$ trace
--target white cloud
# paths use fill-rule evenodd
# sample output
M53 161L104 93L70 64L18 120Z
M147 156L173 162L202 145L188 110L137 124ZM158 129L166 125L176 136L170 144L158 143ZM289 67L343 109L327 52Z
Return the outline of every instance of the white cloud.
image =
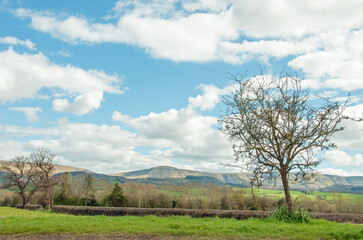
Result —
M21 40L15 37L9 36L5 36L7 37L0 37L0 43L12 45L19 45L24 46L31 50L35 50L35 44L29 39L25 40Z
M362 26L362 17L361 13L363 9L363 4L358 0L350 0L346 1L340 0L325 0L321 1L305 0L290 1L286 0L272 0L267 2L262 0L250 1L242 1L236 0L232 3L234 11L235 22L244 33L248 36L256 38L301 38L308 35L317 34L324 32L328 32L332 29L347 29L358 28Z
M113 120L121 122L135 129L138 134L148 139L155 139L155 141L159 141L161 149L154 151L155 154L173 159L181 159L184 161L192 161L201 162L208 161L216 164L222 161L233 160L233 155L231 146L225 137L215 127L218 119L210 116L202 116L197 112L191 109L185 108L178 110L172 109L168 111L160 113L150 113L149 115L136 118L131 117L115 111L113 115Z
M332 137L331 141L336 143L338 147L342 149L355 150L362 151L363 141L363 122L359 122L350 120L344 120L341 125L344 127L344 130L337 133ZM343 113L349 116L357 119L362 117L363 111L363 104L358 104L356 105L347 107L346 111Z
M206 110L212 110L220 101L221 96L226 95L230 93L234 90L233 86L228 86L222 89L219 88L213 85L201 85L197 87L203 91L203 95L199 95L195 97L189 97L189 103L188 108L198 108L203 111Z
M103 92L114 93L122 93L118 85L122 79L115 75L109 75L101 71L95 70L85 70L81 68L70 65L62 66L52 63L46 56L41 53L33 54L19 54L10 48L9 50L0 52L0 103L12 102L27 98L49 98L49 96L40 96L39 91L43 88L50 90L56 97L60 95L67 97L75 96L73 105L65 99L54 99L54 109L60 111L73 112L77 114L84 114L94 109L98 109L103 98Z
M341 169L329 168L324 168L326 169L322 169L318 170L319 173L324 174L332 175L345 176L363 176L363 172L359 171L348 171L350 172Z
M148 167L151 162L157 162L170 164L170 162L160 159L153 161L152 156L146 156L141 154L136 151L134 146L139 146L143 139L137 137L136 134L126 131L117 126L100 125L90 124L75 124L62 121L58 126L47 128L41 128L6 126L0 127L0 130L4 136L10 137L17 140L1 142L0 147L1 152L0 159L9 159L18 154L24 154L27 152L31 152L41 146L45 146L57 155L57 163L62 164L84 167L96 171L114 173L125 168L132 169L140 169L144 167ZM24 137L31 140L24 141Z
M213 109L220 99L221 95L229 93L232 87L228 86L222 89L216 87L212 85L202 85L198 87L203 90L203 94L196 97L189 98L189 104L187 108L183 108L179 110L173 109L159 113L151 113L145 116L134 118L116 111L113 113L112 120L121 122L134 129L138 134L154 143L157 148L151 151L152 155L175 160L179 160L183 163L188 163L188 165L193 165L201 169L221 169L220 162L224 162L233 161L233 154L231 145L226 138L216 127L218 119L211 116L203 116L196 110L209 110Z
M330 150L325 153L324 157L333 164L339 166L363 166L363 159L362 154L355 154L353 157L349 155L345 152L340 150Z
M319 88L323 87L328 88L342 89L348 91L359 89L363 89L363 80L362 82L363 71L362 67L363 63L363 47L361 43L363 40L363 29L352 31L346 34L342 34L338 35L342 39L329 48L318 51L305 54L296 58L288 63L292 67L302 69L308 76L308 78L314 79L317 83L312 86ZM334 38L336 35L332 35L329 37Z
M103 101L103 92L91 92L86 94L82 94L76 97L75 98L73 103L68 103L70 102L66 99L62 99L58 98L53 101L53 108L55 111L72 113L78 115L83 115L88 113L99 108L101 105L101 101Z
M7 109L11 110L23 112L25 112L24 113L27 119L31 122L35 122L39 121L39 117L37 113L42 111L42 109L38 107L12 107Z

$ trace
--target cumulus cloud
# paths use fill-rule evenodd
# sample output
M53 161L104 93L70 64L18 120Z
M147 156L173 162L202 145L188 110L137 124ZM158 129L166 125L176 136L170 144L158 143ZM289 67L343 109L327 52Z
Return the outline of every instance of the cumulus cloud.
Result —
M5 36L7 37L0 37L0 43L4 44L13 45L19 45L24 46L31 50L35 50L35 45L30 39L22 40L19 39L15 37L9 36Z
M353 156L348 155L346 152L339 150L330 150L332 151L327 151L324 156L326 160L330 161L333 164L339 166L363 166L363 159L362 154L356 154Z
M189 103L188 108L198 108L203 111L206 110L212 110L220 101L221 96L226 95L230 93L234 90L233 86L228 86L222 89L219 88L213 85L201 85L197 87L202 90L203 94L204 95L199 95L195 97L189 97Z
M89 113L90 111L98 109L101 105L101 101L103 101L103 92L89 92L91 93L82 94L78 96L74 99L73 103L71 103L66 99L64 99L58 98L53 101L53 108L55 111L71 113L78 115L83 115Z
M341 169L329 168L326 168L318 170L319 173L324 174L332 175L345 176L363 176L363 173L359 171L346 171Z
M38 107L10 107L12 108L7 108L10 110L24 112L25 115L27 119L31 122L35 122L39 121L39 117L37 113L42 111L42 109Z
M344 130L337 133L333 136L331 140L336 143L338 147L342 149L355 150L361 151L363 144L363 122L354 121L350 120L344 120L342 123ZM358 104L356 105L347 107L344 113L345 114L352 117L357 119L362 117L363 111L363 104Z
M191 109L185 108L178 110L172 109L168 111L159 113L151 113L148 115L135 118L123 114L117 111L113 112L113 120L121 122L135 129L138 134L146 138L158 140L161 148L157 149L153 153L157 155L174 159L181 159L184 161L207 162L214 163L215 168L222 161L233 160L232 148L225 137L216 129L217 119L210 116L202 116L197 112Z
M259 1L250 2L246 1L190 1L186 2L172 1L118 1L113 9L118 17L117 23L94 23L84 17L76 16L61 17L49 12L42 12L19 8L16 12L17 17L30 18L32 27L40 31L49 33L54 37L73 43L93 43L108 42L125 43L143 48L154 57L170 59L174 61L192 61L201 62L221 60L234 63L239 63L245 61L249 54L259 54L277 57L283 57L288 55L306 52L317 48L317 39L311 38L303 39L296 44L288 37L300 37L327 28L329 19L322 15L321 26L317 30L317 23L311 21L310 17L318 18L318 15L310 16L299 10L302 4L308 12L313 11L316 6L300 3L292 4L282 1L271 1L267 3ZM285 38L280 40L273 40L245 41L238 43L238 39L243 36L258 38L272 37ZM279 11L272 11L271 6L284 5ZM352 22L353 27L357 24L359 18ZM346 26L339 21L339 26ZM303 25L302 30L296 27Z
M0 129L3 134L16 139L26 137L31 140L25 141L17 140L2 142L0 149L5 151L1 153L1 159L10 159L16 154L23 154L33 151L39 147L45 146L57 155L56 163L74 166L83 166L95 171L115 173L116 169L122 169L126 168L133 169L139 169L149 165L150 159L135 151L133 146L138 144L134 134L123 130L117 126L86 124L74 124L66 122L55 127L47 128L32 128L9 126L4 126Z
M117 94L122 93L118 85L122 79L116 75L110 75L98 70L87 70L71 65L61 66L51 62L45 55L40 52L36 54L26 54L28 53L19 54L11 48L6 51L0 52L0 103L12 102L27 98L33 99L38 98L48 98L54 96L41 96L39 92L43 88L50 90L56 97L62 95L66 97L70 97L74 96L74 102L70 103L66 98L58 98L53 101L53 108L57 111L62 111L75 113L79 115L85 114L100 107L101 102L103 99L103 92L113 93ZM20 86L27 86L26 88Z
M363 80L362 82L363 71L362 67L363 61L363 47L361 43L363 40L363 29L352 31L346 34L337 34L342 39L329 48L318 51L308 53L300 56L289 62L289 65L297 69L301 69L306 73L308 78L314 79L317 83L317 84L312 85L319 88L323 87L328 88L342 89L348 91L359 89L363 89ZM331 35L332 39L336 35Z

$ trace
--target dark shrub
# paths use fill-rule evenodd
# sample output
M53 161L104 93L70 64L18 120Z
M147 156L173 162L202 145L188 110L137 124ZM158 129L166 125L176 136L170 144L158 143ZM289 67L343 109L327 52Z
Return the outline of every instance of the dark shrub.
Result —
M108 204L113 207L121 207L126 206L127 202L127 200L123 190L120 184L116 182L110 195L108 195Z

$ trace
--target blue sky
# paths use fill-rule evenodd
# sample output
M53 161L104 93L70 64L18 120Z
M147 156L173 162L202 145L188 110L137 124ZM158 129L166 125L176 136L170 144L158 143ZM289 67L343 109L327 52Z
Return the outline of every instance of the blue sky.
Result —
M1 0L0 8L0 159L8 160L19 154L26 154L44 145L57 155L57 163L85 168L102 173L110 173L147 168L162 165L217 172L234 171L238 169L224 168L219 162L233 162L232 148L226 139L217 129L217 120L225 110L220 97L231 92L227 73L245 73L249 76L259 74L260 65L267 74L279 73L283 69L300 73L314 92L341 102L350 91L352 98L347 113L353 116L361 116L363 109L362 99L363 79L363 3L357 0L303 1L273 0L269 1L219 0L167 0L133 1L129 0L78 1ZM333 137L339 148L321 154L325 160L319 167L322 172L343 175L363 175L363 123L344 123L346 130Z

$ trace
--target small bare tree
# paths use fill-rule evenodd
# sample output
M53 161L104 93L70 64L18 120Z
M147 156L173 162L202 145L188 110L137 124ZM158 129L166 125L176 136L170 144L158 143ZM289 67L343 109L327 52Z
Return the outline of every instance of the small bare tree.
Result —
M62 174L60 178L60 184L59 182L60 187L59 192L58 201L62 202L66 202L68 199L74 195L73 193L72 180L72 176L70 173L66 172Z
M39 148L38 150L30 155L30 160L34 166L36 171L36 183L38 186L43 192L42 204L45 209L50 209L53 203L54 187L59 184L59 178L53 176L54 171L56 166L53 160L55 155L49 152L47 148Z
M94 178L89 174L87 174L84 181L84 187L83 194L85 201L85 206L88 206L90 201L95 198L94 180Z
M264 76L247 79L240 75L232 76L237 82L234 92L223 99L227 107L226 115L219 121L223 124L221 131L227 135L233 144L235 160L243 164L237 164L245 170L252 172L253 180L258 182L262 179L271 179L281 178L285 194L285 199L289 209L293 208L289 185L290 180L302 180L306 181L316 173L315 169L321 161L317 155L319 151L336 147L335 143L330 143L330 138L333 134L342 130L341 121L348 118L343 113L347 102L341 105L337 102L331 102L327 99L312 96L308 89L302 88L302 78L293 77L286 74L276 78Z
M22 208L29 204L38 188L37 184L35 184L37 177L37 173L35 165L30 161L28 157L22 156L18 156L10 161L6 161L1 164L0 169L1 170L7 173L3 178L5 182L2 188L10 188L14 187L18 190L18 194L22 197Z

